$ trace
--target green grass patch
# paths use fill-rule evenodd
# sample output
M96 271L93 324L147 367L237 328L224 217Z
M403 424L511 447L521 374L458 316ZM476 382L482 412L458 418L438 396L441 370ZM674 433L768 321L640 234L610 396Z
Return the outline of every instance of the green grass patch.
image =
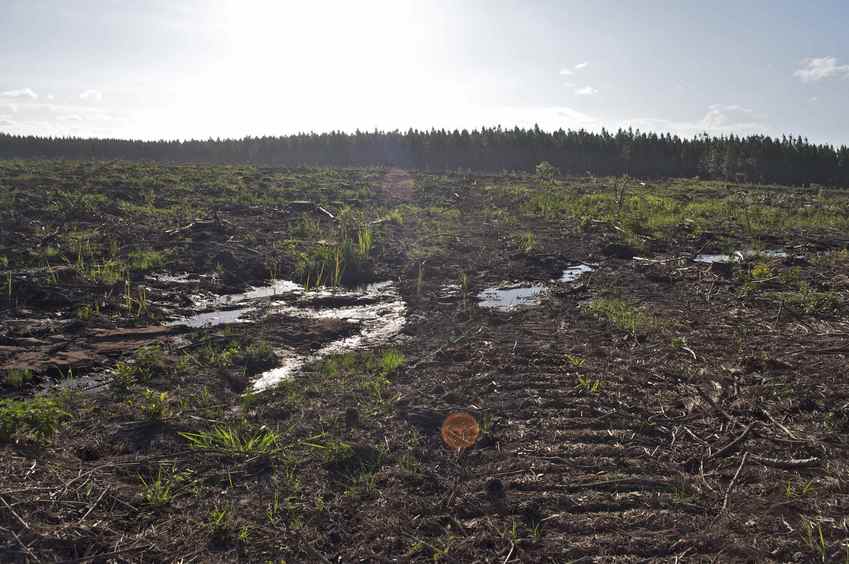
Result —
M660 324L656 317L647 312L642 308L626 300L617 298L598 298L591 301L586 307L589 312L606 320L618 329L626 331L634 335L648 332L659 327Z
M2 381L4 385L15 388L21 388L33 381L33 375L32 370L29 369L13 368L12 369L8 369L3 372L3 379Z
M139 476L142 486L141 492L143 501L148 507L155 508L159 508L169 505L173 498L173 494L172 490L173 486L172 480L168 476L164 476L160 467L156 477L147 481L143 477Z
M581 225L598 222L614 225L630 236L647 236L662 238L679 229L696 232L711 230L745 234L752 238L801 230L821 231L849 229L849 200L845 197L812 197L790 192L783 194L764 189L750 189L744 194L732 193L712 183L673 183L661 186L643 186L630 179L613 179L611 186L590 189L586 194L583 186L558 186L536 191L527 198L521 208L525 213L550 219L569 217L578 219Z
M384 373L389 373L403 366L406 362L406 357L399 351L393 349L384 353L381 357L381 367Z
M38 397L24 400L0 399L0 442L7 442L15 438L32 438L39 442L44 443L48 442L59 428L60 423L69 416L57 400L45 397Z
M230 455L237 455L250 456L270 454L278 450L279 436L276 432L264 427L252 432L242 429L224 426L217 426L211 430L194 433L186 432L179 433L189 444L193 448L200 450L217 452Z
M134 272L148 272L156 269L160 269L166 266L167 262L168 253L162 251L146 250L136 250L129 253L127 262L130 270Z
M327 382L341 389L364 392L379 404L383 404L385 389L391 384L387 377L388 371L383 369L381 361L370 355L364 357L356 353L347 353L329 358L321 367L321 372Z
M825 292L813 290L807 282L801 282L797 291L790 291L772 292L770 295L784 304L784 306L808 315L821 315L834 313L839 307L841 302L836 292Z
M271 346L266 341L260 341L251 344L244 348L237 358L238 364L245 367L249 374L255 374L263 370L272 368L277 365L278 359Z

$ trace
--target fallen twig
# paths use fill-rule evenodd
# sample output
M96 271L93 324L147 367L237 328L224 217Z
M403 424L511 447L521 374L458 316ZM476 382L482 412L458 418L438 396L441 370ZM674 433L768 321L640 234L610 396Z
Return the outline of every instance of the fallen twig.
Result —
M754 455L750 455L752 460L766 466L784 469L793 469L814 467L819 465L820 461L820 457L813 457L802 459L778 459Z
M710 404L713 409L726 418L730 422L734 424L737 423L736 419L719 407L709 394L702 389L698 384L694 386L699 394L706 402Z
M801 439L793 434L788 428L776 420L769 412L764 409L760 410L769 418L771 422L777 426L788 435L791 439L799 441Z
M106 487L97 499L80 519L77 523L82 523L95 508L99 503L108 491L110 488Z
M739 444L744 440L754 425L754 423L750 423L743 431L741 434L719 450L712 454L708 456L708 459L715 458L719 457L731 451Z
M11 513L26 529L30 529L30 527L14 510L7 502L4 497L0 496L0 500Z
M515 547L514 543L510 540L510 549L504 561L503 560L503 564L506 564L510 559L513 553Z
M745 464L748 457L748 450L743 455L740 464L727 489L725 495L722 507L724 511L727 507L729 497Z

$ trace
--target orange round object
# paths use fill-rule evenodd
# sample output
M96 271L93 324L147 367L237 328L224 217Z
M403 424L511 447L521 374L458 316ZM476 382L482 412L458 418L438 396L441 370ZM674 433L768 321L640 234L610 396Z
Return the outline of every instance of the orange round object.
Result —
M480 434L480 428L474 416L463 412L457 412L449 415L444 421L441 428L441 435L444 442L449 448L456 449L470 448L474 445Z

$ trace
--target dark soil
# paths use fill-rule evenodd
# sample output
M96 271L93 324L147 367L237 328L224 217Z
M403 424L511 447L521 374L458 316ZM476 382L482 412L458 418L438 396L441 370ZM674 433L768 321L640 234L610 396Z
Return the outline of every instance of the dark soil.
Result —
M605 222L530 213L522 206L539 184L534 178L368 171L266 170L227 167L143 168L138 165L44 164L26 172L6 164L0 189L16 190L15 210L6 214L0 253L9 259L14 295L0 307L0 370L31 368L32 382L2 387L5 397L22 399L45 393L60 399L68 416L47 441L21 433L0 446L0 561L567 562L834 562L847 558L849 387L847 382L849 261L840 253L846 238L827 228L768 232L756 237L730 225L696 231L683 224L660 236L622 237L622 229ZM191 294L204 290L222 294L261 284L272 274L294 279L298 257L278 241L297 238L285 202L307 199L337 215L346 202L374 224L378 241L365 278L395 281L409 309L403 333L383 348L308 364L294 379L264 393L244 395L253 376L276 363L256 351L260 344L306 354L357 330L350 321L305 319L270 313L258 299L253 322L193 330L162 324L192 311ZM120 309L122 283L81 281L72 264L43 271L36 253L65 232L89 226L116 239L119 250L137 241L172 254L162 271L191 273L189 283L155 281L138 273L130 283L149 287L149 307L141 316ZM154 203L163 209L183 196L205 202L204 217L124 216L117 203L141 198L119 179L149 174ZM540 306L501 311L478 308L474 296L489 286L518 281L548 284ZM251 436L272 430L280 436L274 449L245 452L193 448L186 436L223 427ZM75 183L107 198L96 211L72 210L62 225L41 210L51 182ZM459 410L474 415L483 431L473 448L457 452L444 446L439 430L446 416ZM756 244L791 250L788 258L750 259L721 267L691 261L697 253ZM155 343L163 353L123 396L108 374L119 360L136 362ZM639 323L623 328L593 308L603 300L622 300L644 314ZM555 283L563 269L580 262L595 269L572 283ZM167 393L165 413L150 415L143 389ZM391 348L404 353L405 365L384 367L380 356ZM157 504L148 497L156 480L169 485L168 500ZM68 377L85 380L74 393L54 391ZM586 193L605 187L578 179L562 181ZM350 304L349 297L313 301L316 309ZM81 319L78 308L100 301L100 313ZM314 219L330 233L336 220L318 212ZM244 204L219 185L242 185ZM403 213L403 221L382 220L392 210ZM520 242L530 231L534 245Z

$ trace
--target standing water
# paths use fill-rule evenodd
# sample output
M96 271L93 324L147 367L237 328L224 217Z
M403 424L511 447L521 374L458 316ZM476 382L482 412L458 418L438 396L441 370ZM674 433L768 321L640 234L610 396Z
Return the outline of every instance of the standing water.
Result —
M502 311L506 311L519 306L526 306L539 305L541 296L545 290L544 285L535 284L507 287L496 287L485 289L476 296L480 300L479 306L483 308L494 309Z
M264 390L292 376L306 363L334 354L342 353L384 344L401 332L406 319L406 305L400 296L394 283L390 281L377 283L353 290L332 290L324 288L306 291L299 285L288 281L277 281L268 286L254 288L242 294L196 298L196 304L201 307L219 308L172 321L170 325L185 325L191 327L207 327L231 323L252 323L259 316L280 315L310 319L337 319L347 321L359 327L359 332L353 336L329 342L312 354L303 355L287 349L276 351L282 359L280 366L259 375L253 384L254 391ZM250 319L245 319L244 314L254 312Z
M564 270L559 280L561 282L572 282L580 278L584 274L593 271L593 268L588 265L584 264L578 264L578 265L570 267Z
M775 250L759 251L747 250L745 251L737 251L732 254L699 254L694 259L695 262L710 263L718 263L741 262L749 258L760 256L768 258L785 258L789 255L783 250Z

